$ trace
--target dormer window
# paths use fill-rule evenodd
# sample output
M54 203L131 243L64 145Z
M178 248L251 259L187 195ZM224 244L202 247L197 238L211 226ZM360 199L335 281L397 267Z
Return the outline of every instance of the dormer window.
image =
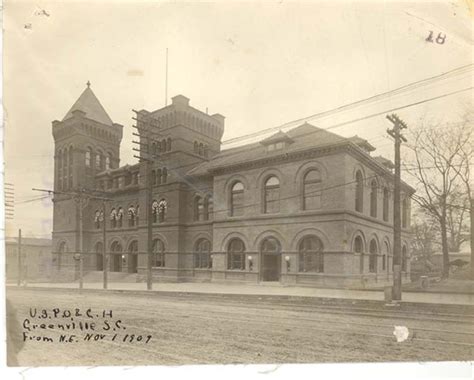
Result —
M267 145L267 151L271 152L272 151L280 150L286 147L286 143L284 142L276 142L278 143L274 143Z
M276 134L260 142L262 145L266 146L266 148L267 152L271 152L281 150L285 148L294 141L287 135L287 134L280 131Z

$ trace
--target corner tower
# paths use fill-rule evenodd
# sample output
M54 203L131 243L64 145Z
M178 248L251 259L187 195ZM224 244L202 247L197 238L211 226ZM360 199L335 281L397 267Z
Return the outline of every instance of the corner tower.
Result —
M86 88L61 121L54 120L52 131L55 144L55 166L54 187L56 191L70 191L76 189L94 189L94 175L106 169L119 167L119 155L123 126L113 122L93 92L88 81Z
M77 252L79 248L79 218L78 209L70 193L80 190L95 190L95 175L108 168L117 168L119 164L119 153L123 127L113 122L93 92L88 81L85 89L61 121L56 120L52 122L52 133L55 145L54 186L55 192L53 214L53 262L62 275L64 271L77 274L77 264L70 255L61 255L67 252ZM85 210L86 215L90 211Z

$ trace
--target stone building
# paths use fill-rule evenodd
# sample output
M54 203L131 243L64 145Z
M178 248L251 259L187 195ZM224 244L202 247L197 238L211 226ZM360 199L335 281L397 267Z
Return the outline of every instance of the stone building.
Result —
M393 166L389 160L371 155L375 148L361 137L345 138L306 123L287 132L279 132L261 141L221 151L221 139L224 132L224 117L219 114L210 115L191 107L187 98L181 95L175 96L170 105L155 111L137 111L138 142L153 156L150 182L154 183L151 207L146 204L147 155L138 164L121 166L119 154L123 126L113 123L89 86L62 120L52 122L55 144L55 190L53 240L57 275L77 273L78 264L71 253L79 251L79 213L71 192L81 189L105 197L106 201L91 198L83 213L83 234L84 268L87 273L101 273L105 262L112 275L117 272L142 282L145 278L147 265L147 210L153 222L152 269L153 281L222 281L251 282L278 281L285 284L303 284L319 286L358 286L392 281L393 245ZM414 190L402 181L402 243L404 280L409 278L409 254L410 197ZM153 135L146 146L145 128ZM106 256L103 261L104 235Z

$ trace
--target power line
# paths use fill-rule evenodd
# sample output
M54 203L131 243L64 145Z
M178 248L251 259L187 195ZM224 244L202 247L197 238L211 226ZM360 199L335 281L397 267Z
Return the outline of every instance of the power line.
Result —
M473 63L468 65L462 66L432 77L426 78L400 87L396 89L392 90L364 99L329 110L318 113L302 118L291 121L278 126L269 128L253 133L247 135L226 140L223 141L222 144L228 144L238 142L250 138L259 136L259 135L285 128L289 126L318 118L320 118L349 109L365 104L371 103L375 100L381 97L391 96L402 93L408 89L413 90L411 87L419 88L424 83L432 81L438 81L457 72L469 71L474 67ZM390 110L385 112L391 112Z

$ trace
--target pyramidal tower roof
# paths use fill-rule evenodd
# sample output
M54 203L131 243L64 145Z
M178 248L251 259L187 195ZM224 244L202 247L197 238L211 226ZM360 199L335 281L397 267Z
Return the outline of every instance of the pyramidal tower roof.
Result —
M87 82L87 86L86 88L68 112L63 119L63 121L72 117L73 115L73 111L79 110L85 113L85 117L96 121L100 123L112 126L113 122L98 99L95 95L90 87L90 82Z

